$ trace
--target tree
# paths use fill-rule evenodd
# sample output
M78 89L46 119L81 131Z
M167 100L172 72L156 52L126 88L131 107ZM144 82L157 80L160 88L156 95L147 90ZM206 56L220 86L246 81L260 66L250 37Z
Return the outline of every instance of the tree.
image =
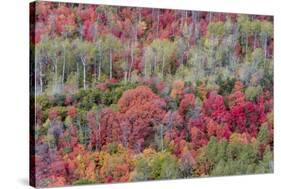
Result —
M73 48L75 49L75 53L77 58L77 64L76 62L77 68L76 72L78 76L78 80L80 79L79 75L80 75L79 65L81 64L83 67L83 89L86 89L87 87L87 80L86 67L90 62L90 61L94 54L95 49L93 45L90 42L84 41L77 39L77 40L73 42Z
M179 114L183 115L184 117L188 111L192 110L195 106L195 95L191 93L187 93L189 94L185 94L181 100L180 103L178 110L179 108Z
M107 52L109 54L109 58L104 59L107 60L108 60L108 71L105 72L108 73L110 81L113 77L113 75L114 53L118 54L119 53L120 53L122 46L119 40L119 39L114 36L110 34L109 34L102 37L102 42L103 52Z
M167 152L156 152L150 149L145 149L144 153L140 155L137 157L136 166L135 172L134 172L132 180L140 181L147 180L169 179L177 178L179 176L180 172L178 164L176 159L174 156Z
M203 110L205 114L215 120L219 123L229 123L229 114L226 110L224 99L221 95L215 94L217 93L213 91L208 94L208 98L204 100L203 105Z
M248 38L251 34L251 25L249 19L250 18L246 15L242 15L237 18L237 22L239 26L241 32L242 42L245 46L245 47L244 51L246 55L248 52Z
M101 178L100 178L102 182L106 183L117 182L125 182L129 181L130 176L130 172L134 169L134 165L132 156L129 151L128 151L124 149L120 146L118 146L116 152L111 154L107 153L103 153L99 154L101 155L100 160L102 164L100 170L99 174Z
M137 152L143 149L144 145L148 145L147 140L151 136L153 136L153 126L154 126L160 123L165 113L164 106L165 108L165 103L160 97L156 95L147 87L142 86L137 87L137 88L126 91L118 101L118 105L120 113L121 123L123 132L126 132L126 136L128 137L127 141L129 142L130 148L135 149Z
M264 54L264 61L266 61L267 57L267 51L268 45L267 47L268 41L268 39L272 38L273 34L273 26L271 22L267 21L263 21L261 24L261 31L260 35L263 46Z
M156 39L151 43L151 47L154 53L155 53L154 57L155 55L153 66L157 71L158 73L159 71L163 79L166 72L171 74L172 69L171 68L171 63L172 57L174 53L175 48L174 43L173 43L166 39L162 40L158 39ZM150 64L152 64L151 62Z
M181 98L183 94L184 86L185 85L183 81L179 80L175 80L174 82L173 80L172 90L170 96L175 99L177 98Z

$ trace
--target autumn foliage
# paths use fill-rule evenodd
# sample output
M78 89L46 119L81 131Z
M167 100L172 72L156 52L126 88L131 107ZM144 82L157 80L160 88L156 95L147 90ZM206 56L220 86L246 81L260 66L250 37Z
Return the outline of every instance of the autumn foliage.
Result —
M34 136L30 136L35 144L31 158L36 167L33 171L37 187L51 187L68 185L121 182L212 176L264 173L273 173L273 136L274 132L273 93L273 19L269 16L247 15L141 8L121 7L64 3L36 2L35 24L31 39L35 49L35 114Z

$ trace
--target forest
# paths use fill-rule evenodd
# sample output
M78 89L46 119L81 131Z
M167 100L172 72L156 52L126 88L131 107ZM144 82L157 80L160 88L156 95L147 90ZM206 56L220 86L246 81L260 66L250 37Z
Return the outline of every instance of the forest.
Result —
M66 3L54 3L42 1L30 4L31 24L30 28L31 60L33 68L33 82L34 122L31 128L31 161L34 166L31 172L36 187L47 187L86 184L124 182L249 174L273 173L273 54L273 16L179 10Z

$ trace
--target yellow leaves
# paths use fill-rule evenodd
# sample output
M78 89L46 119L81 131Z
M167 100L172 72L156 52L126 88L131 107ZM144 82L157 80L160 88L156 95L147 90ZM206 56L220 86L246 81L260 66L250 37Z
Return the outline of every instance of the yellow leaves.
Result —
M145 31L147 29L147 25L145 21L141 21L140 23L139 21L139 27L143 30L141 31Z
M209 48L210 46L210 42L208 38L207 37L204 41L204 44L205 48Z
M96 175L95 172L96 166L94 162L93 161L89 161L91 162L87 165L85 172L85 177L90 180L93 181L97 180L96 179Z
M154 149L150 148L146 148L145 150L144 148L143 155L148 156L156 153L156 151Z
M229 141L229 143L232 144L245 144L249 143L248 137L247 137L246 133L241 134L239 133L234 133L230 136Z
M208 92L205 84L206 83L202 83L198 88L199 93L203 100L205 100Z
M77 157L77 160L80 161L81 161L81 157L80 153Z
M175 99L175 98L180 97L183 93L184 85L184 81L180 80L175 80L172 85L172 90L170 96Z
M102 162L101 166L102 166L99 171L101 177L101 181L104 182L109 182L113 181L118 182L123 182L128 181L130 177L130 173L134 168L134 162L132 156L128 151L124 151L124 152L110 155L109 153L102 153Z

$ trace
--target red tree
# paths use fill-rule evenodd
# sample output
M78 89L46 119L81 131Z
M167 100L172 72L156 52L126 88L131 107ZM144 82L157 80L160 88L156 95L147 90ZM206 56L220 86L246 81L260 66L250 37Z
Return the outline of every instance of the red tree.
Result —
M123 140L127 141L129 147L136 150L142 150L145 144L145 140L153 136L153 127L161 122L165 114L165 109L164 111L165 104L164 100L155 94L148 87L142 86L137 87L137 88L126 91L118 101L118 105L120 112L120 116L122 135Z

